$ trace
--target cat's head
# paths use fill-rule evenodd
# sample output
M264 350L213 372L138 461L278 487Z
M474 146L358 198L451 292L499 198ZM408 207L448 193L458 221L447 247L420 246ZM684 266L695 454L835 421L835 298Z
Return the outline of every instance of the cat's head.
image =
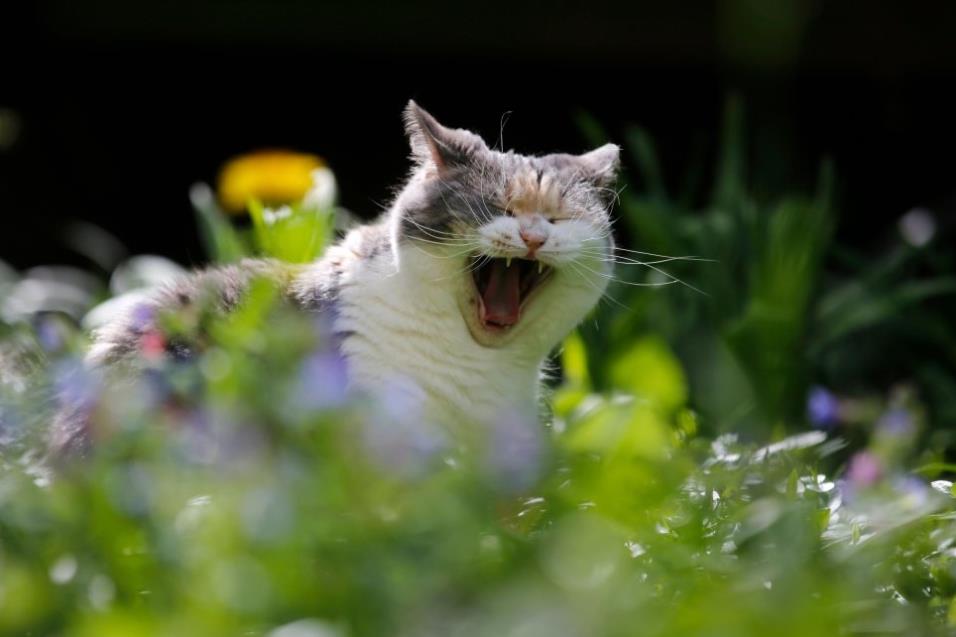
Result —
M611 274L612 244L609 211L615 197L613 188L619 164L619 147L609 144L582 155L558 154L531 156L493 150L479 136L467 130L447 128L412 101L404 113L415 167L393 210L393 229L400 252L414 250L434 260L426 264L445 280L452 279L460 311L474 340L486 347L500 347L519 339L540 345L539 349L548 350L586 315L603 294Z

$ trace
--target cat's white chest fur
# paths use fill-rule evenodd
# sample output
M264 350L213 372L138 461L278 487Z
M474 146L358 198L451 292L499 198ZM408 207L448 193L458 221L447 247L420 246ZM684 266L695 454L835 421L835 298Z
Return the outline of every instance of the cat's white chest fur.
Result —
M336 330L344 334L342 349L347 358L351 382L359 390L385 396L403 393L403 404L420 405L423 417L438 424L451 427L488 424L510 415L535 416L539 386L539 371L543 356L522 351L521 347L491 348L480 346L469 333L456 302L463 276L451 264L446 268L414 247L407 247L397 260L388 251L372 259L354 261L344 274L337 309Z

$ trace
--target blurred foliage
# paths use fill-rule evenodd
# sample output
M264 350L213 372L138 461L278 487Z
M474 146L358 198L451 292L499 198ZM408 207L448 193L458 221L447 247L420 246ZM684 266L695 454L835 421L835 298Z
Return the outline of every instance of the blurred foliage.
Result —
M702 208L695 191L669 197L649 136L633 128L627 142L644 185L621 192L619 275L608 302L559 352L563 378L553 389L553 418L537 436L513 422L489 429L485 443L467 447L407 415L401 405L345 393L343 365L321 324L278 303L268 282L255 283L243 307L226 317L202 309L161 317L166 335L202 328L212 339L209 347L187 361L145 354L146 373L117 387L80 365L88 328L178 270L158 257L137 257L119 267L107 285L76 271L0 273L0 634L123 637L166 635L313 637L381 635L668 636L947 635L956 627L956 509L946 452L954 355L949 325L931 301L952 292L952 261L933 259L933 246L899 245L873 261L850 255L832 243L836 221L831 171L824 168L816 195L757 202L746 182L742 111L731 102L715 184ZM227 220L210 188L198 185L191 194L213 261L228 262L251 252L304 261L320 253L333 234L333 203L247 203L253 227L240 229ZM62 402L82 403L94 413L96 453L53 474L42 460L48 419ZM886 348L899 338L915 347ZM667 257L697 254L711 261ZM918 359L927 343L936 354Z
M893 383L920 378L931 408L951 423L956 412L956 350L952 331L956 265L941 241L933 241L934 226L915 239L905 232L876 258L867 258L832 243L838 220L833 169L829 162L823 163L814 196L757 197L762 189L748 179L748 149L741 101L728 99L714 180L707 197L700 197L702 167L693 165L680 193L672 196L661 172L651 137L637 126L627 130L625 140L634 168L624 180L619 209L621 237L625 246L618 254L618 279L594 319L582 330L589 349L597 353L590 368L599 388L608 387L609 359L613 359L621 341L646 332L662 335L677 352L690 377L692 402L711 431L736 431L760 438L777 427L793 431L805 425L805 400L811 383L823 383L847 392L886 392ZM582 115L583 128L595 144L607 138L596 122ZM660 294L649 294L640 286L671 285ZM947 296L950 304L931 304Z

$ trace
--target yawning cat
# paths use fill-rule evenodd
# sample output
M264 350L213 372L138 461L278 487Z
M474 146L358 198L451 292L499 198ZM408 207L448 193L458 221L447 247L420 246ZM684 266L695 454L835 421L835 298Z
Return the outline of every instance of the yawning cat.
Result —
M609 144L582 155L558 154L531 156L493 150L475 133L443 126L412 101L404 113L414 164L410 177L386 213L375 223L357 228L310 266L292 266L261 259L200 272L166 289L146 304L98 332L88 361L95 366L133 365L150 330L149 317L166 309L175 309L195 303L202 290L217 289L219 305L225 312L239 304L250 280L258 275L275 279L291 302L306 310L328 315L347 363L349 382L360 391L398 390L419 404L426 418L440 424L476 426L493 422L505 413L535 415L539 402L541 368L548 354L600 300L609 279L612 248L609 211L619 160L619 147ZM65 413L55 428L53 445L66 451L87 446L85 426L74 416ZM173 344L166 354L177 355Z

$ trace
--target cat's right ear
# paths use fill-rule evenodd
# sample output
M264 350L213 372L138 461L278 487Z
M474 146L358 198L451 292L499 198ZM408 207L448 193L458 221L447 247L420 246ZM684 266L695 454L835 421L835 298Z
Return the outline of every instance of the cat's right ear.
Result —
M413 157L418 164L432 166L440 173L456 167L472 163L478 154L488 149L480 136L463 129L450 129L439 123L432 115L410 100L404 112L405 127L409 140Z
M578 161L583 169L584 173L591 182L600 187L610 187L614 185L620 168L620 147L609 143L587 153L578 156Z

